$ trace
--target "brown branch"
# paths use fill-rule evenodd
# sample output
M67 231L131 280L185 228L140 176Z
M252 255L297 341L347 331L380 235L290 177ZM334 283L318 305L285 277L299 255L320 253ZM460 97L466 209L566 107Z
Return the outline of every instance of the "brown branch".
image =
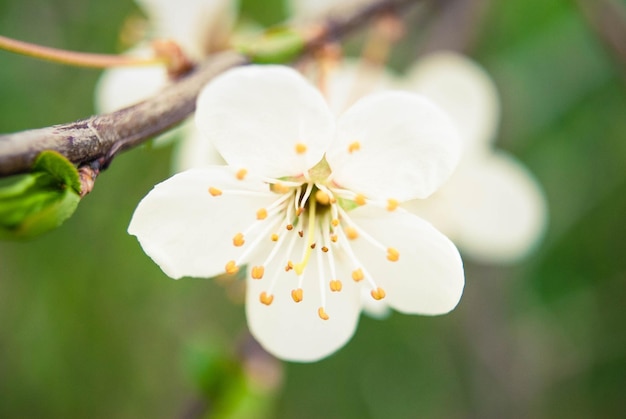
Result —
M155 96L138 104L112 113L94 116L75 122L19 132L0 136L0 177L28 172L36 156L43 150L56 150L77 165L95 162L98 168L106 168L109 162L117 153L136 146L179 123L195 110L195 100L201 88L215 76L228 69L249 62L245 56L231 51L211 56L189 74L164 89ZM340 8L312 23L308 31L307 45L302 55L312 52L328 41L341 38L363 25L382 12L394 11L420 0L370 0L358 2L358 7Z

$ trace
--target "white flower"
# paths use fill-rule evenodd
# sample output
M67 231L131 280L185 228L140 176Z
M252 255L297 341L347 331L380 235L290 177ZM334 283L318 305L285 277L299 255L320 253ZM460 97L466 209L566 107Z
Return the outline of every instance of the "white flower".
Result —
M366 288L374 300L384 298L388 305L402 312L435 315L451 311L459 301L464 283L462 262L454 245L428 223L399 207L400 202L432 194L452 171L460 153L457 135L447 116L429 102L416 95L399 92L382 93L363 98L337 119L333 116L320 93L293 69L277 66L249 66L228 71L206 86L198 100L196 120L201 132L212 141L229 165L185 171L156 186L138 205L128 231L137 237L146 253L171 277L212 277L225 271L233 273L247 264L247 291L246 312L250 331L268 351L285 360L312 361L329 355L347 342L355 330L361 308L361 289Z
M519 260L531 250L542 236L547 222L547 213L544 195L540 186L531 173L513 156L501 150L494 150L493 146L499 117L499 102L496 88L488 75L478 66L463 56L452 53L441 52L422 58L412 70L403 85L406 89L425 95L448 113L456 123L464 143L464 153L458 168L450 179L438 192L428 199L411 202L405 207L426 218L456 243L464 254L478 261L490 263L505 263Z

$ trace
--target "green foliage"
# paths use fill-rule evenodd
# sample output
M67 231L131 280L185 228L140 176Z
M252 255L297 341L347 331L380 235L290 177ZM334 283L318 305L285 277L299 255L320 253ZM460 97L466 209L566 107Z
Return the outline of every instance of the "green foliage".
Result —
M60 226L63 222L73 214L80 200L80 191L81 187L78 173L75 167L65 158L57 152L45 151L39 155L34 164L31 173L17 177L14 181L0 188L0 239L26 239L34 237Z
M239 51L249 56L253 62L262 64L275 63L287 63L292 61L303 49L305 45L305 40L303 34L289 27L274 27L269 29L259 36L250 39L244 40L235 46Z

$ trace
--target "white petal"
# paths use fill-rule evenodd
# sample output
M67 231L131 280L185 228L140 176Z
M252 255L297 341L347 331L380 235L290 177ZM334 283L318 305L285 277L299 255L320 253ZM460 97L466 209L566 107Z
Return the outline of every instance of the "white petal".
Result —
M154 29L153 38L173 39L182 47L184 51L195 59L200 59L216 49L223 48L234 23L237 3L230 0L137 0L149 19Z
M339 115L346 110L359 99L369 94L382 91L393 84L393 76L382 66L378 66L371 64L364 60L348 59L344 59L328 73L327 94L329 104L334 114Z
M547 222L547 212L545 198L541 188L530 172L514 158L503 151L480 160L473 160L466 165L461 166L447 185L432 198L437 208L436 212L447 219L445 230L460 248L464 254L479 261L491 263L502 263L513 262L527 255L535 246L543 235ZM430 204L429 199L421 203L409 203L410 208L427 217ZM433 219L434 224L439 227L439 220Z
M354 284L344 280L342 292L331 293L328 288L328 279L326 279L326 311L330 319L322 320L318 315L318 309L321 305L318 266L314 263L310 263L305 270L303 284L303 300L297 304L292 300L291 290L297 288L298 279L293 271L287 272L279 265L280 275L273 292L274 300L269 307L259 301L260 293L268 290L270 278L269 272L262 280L248 279L246 310L248 325L252 334L267 351L284 360L302 362L312 362L328 356L343 346L352 336L357 326L360 310L359 288ZM341 275L346 278L347 273Z
M321 94L298 73L292 69L280 66L248 66L227 71L207 85L199 95L196 113L196 122L201 132L212 142L223 157L230 165L250 168L255 172L270 177L294 176L302 174L319 162L332 139L334 120ZM297 153L297 144L303 145L306 151Z
M410 72L404 85L406 89L426 96L447 112L458 126L467 153L481 152L486 149L494 138L498 122L500 105L496 86L488 74L474 62L463 56L452 52L437 52L421 58Z
M227 190L246 191L267 191L267 185L249 176L242 180L237 180L232 170L227 167L210 167L183 172L157 185L139 204L129 225L128 232L137 237L143 249L161 268L168 276L177 279L183 276L210 277L222 273L227 262L235 259L246 247L233 247L232 239L237 233L242 232L256 220L256 211L274 201L277 196L264 197L226 193ZM225 192L220 196L213 196L208 192L209 187L215 187ZM245 238L250 242L253 237Z
M386 253L361 237L350 242L356 255L370 273L377 285L386 291L385 303L400 312L431 315L447 313L456 306L461 296L464 285L464 273L461 259L455 245L427 222L416 216L400 209L392 212L369 206L364 206L351 211L350 215L354 223L387 247L393 247L399 251L399 261L391 262L386 259Z
M213 165L224 165L225 163L223 159L211 142L199 132L192 118L181 127L181 137L175 147L173 155L173 172L179 172L194 168L200 168Z
M393 198L401 201L430 195L450 176L459 159L461 148L457 132L452 123L444 113L425 99L413 94L401 92L386 92L371 95L362 99L341 116L338 122L336 138L327 154L327 160L333 172L333 179L338 185L373 198ZM351 150L351 144L359 143L359 150Z
M118 110L137 103L154 95L166 85L168 81L166 70L163 66L149 66L145 67L122 67L105 70L102 74L96 86L95 99L96 113L106 113ZM129 55L140 57L149 57L151 53L150 49L146 47L139 48L129 51Z

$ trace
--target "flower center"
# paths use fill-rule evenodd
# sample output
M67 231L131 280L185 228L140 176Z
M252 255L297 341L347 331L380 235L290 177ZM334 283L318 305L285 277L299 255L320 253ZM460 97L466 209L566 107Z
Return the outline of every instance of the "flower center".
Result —
M303 176L296 179L266 179L272 194L276 196L276 200L267 207L254 209L255 219L245 231L234 232L231 245L242 248L239 258L226 262L225 271L231 274L238 272L239 267L253 261L256 250L269 245L271 249L262 263L249 266L248 273L252 279L266 281L267 285L259 297L260 303L270 306L274 299L273 291L282 272L292 272L297 278L297 287L291 290L291 297L295 304L304 300L303 281L315 281L307 268L314 262L317 266L320 295L318 315L324 321L331 317L326 311L326 294L329 289L331 293L341 292L343 288L342 279L337 276L336 255L342 253L350 266L352 280L370 288L370 296L376 300L385 298L385 291L379 287L352 249L351 242L355 240L365 240L385 254L388 261L395 262L399 260L400 254L396 248L385 246L362 229L351 219L348 212L356 207L369 204L386 207L390 211L396 210L398 202L391 199L383 203L368 200L365 196L339 187L332 182L330 169L324 159ZM224 194L237 193L237 191L222 191L211 186L208 191L217 199ZM241 170L237 172L237 178L241 180L246 172ZM294 258L298 245L301 249L300 257Z

